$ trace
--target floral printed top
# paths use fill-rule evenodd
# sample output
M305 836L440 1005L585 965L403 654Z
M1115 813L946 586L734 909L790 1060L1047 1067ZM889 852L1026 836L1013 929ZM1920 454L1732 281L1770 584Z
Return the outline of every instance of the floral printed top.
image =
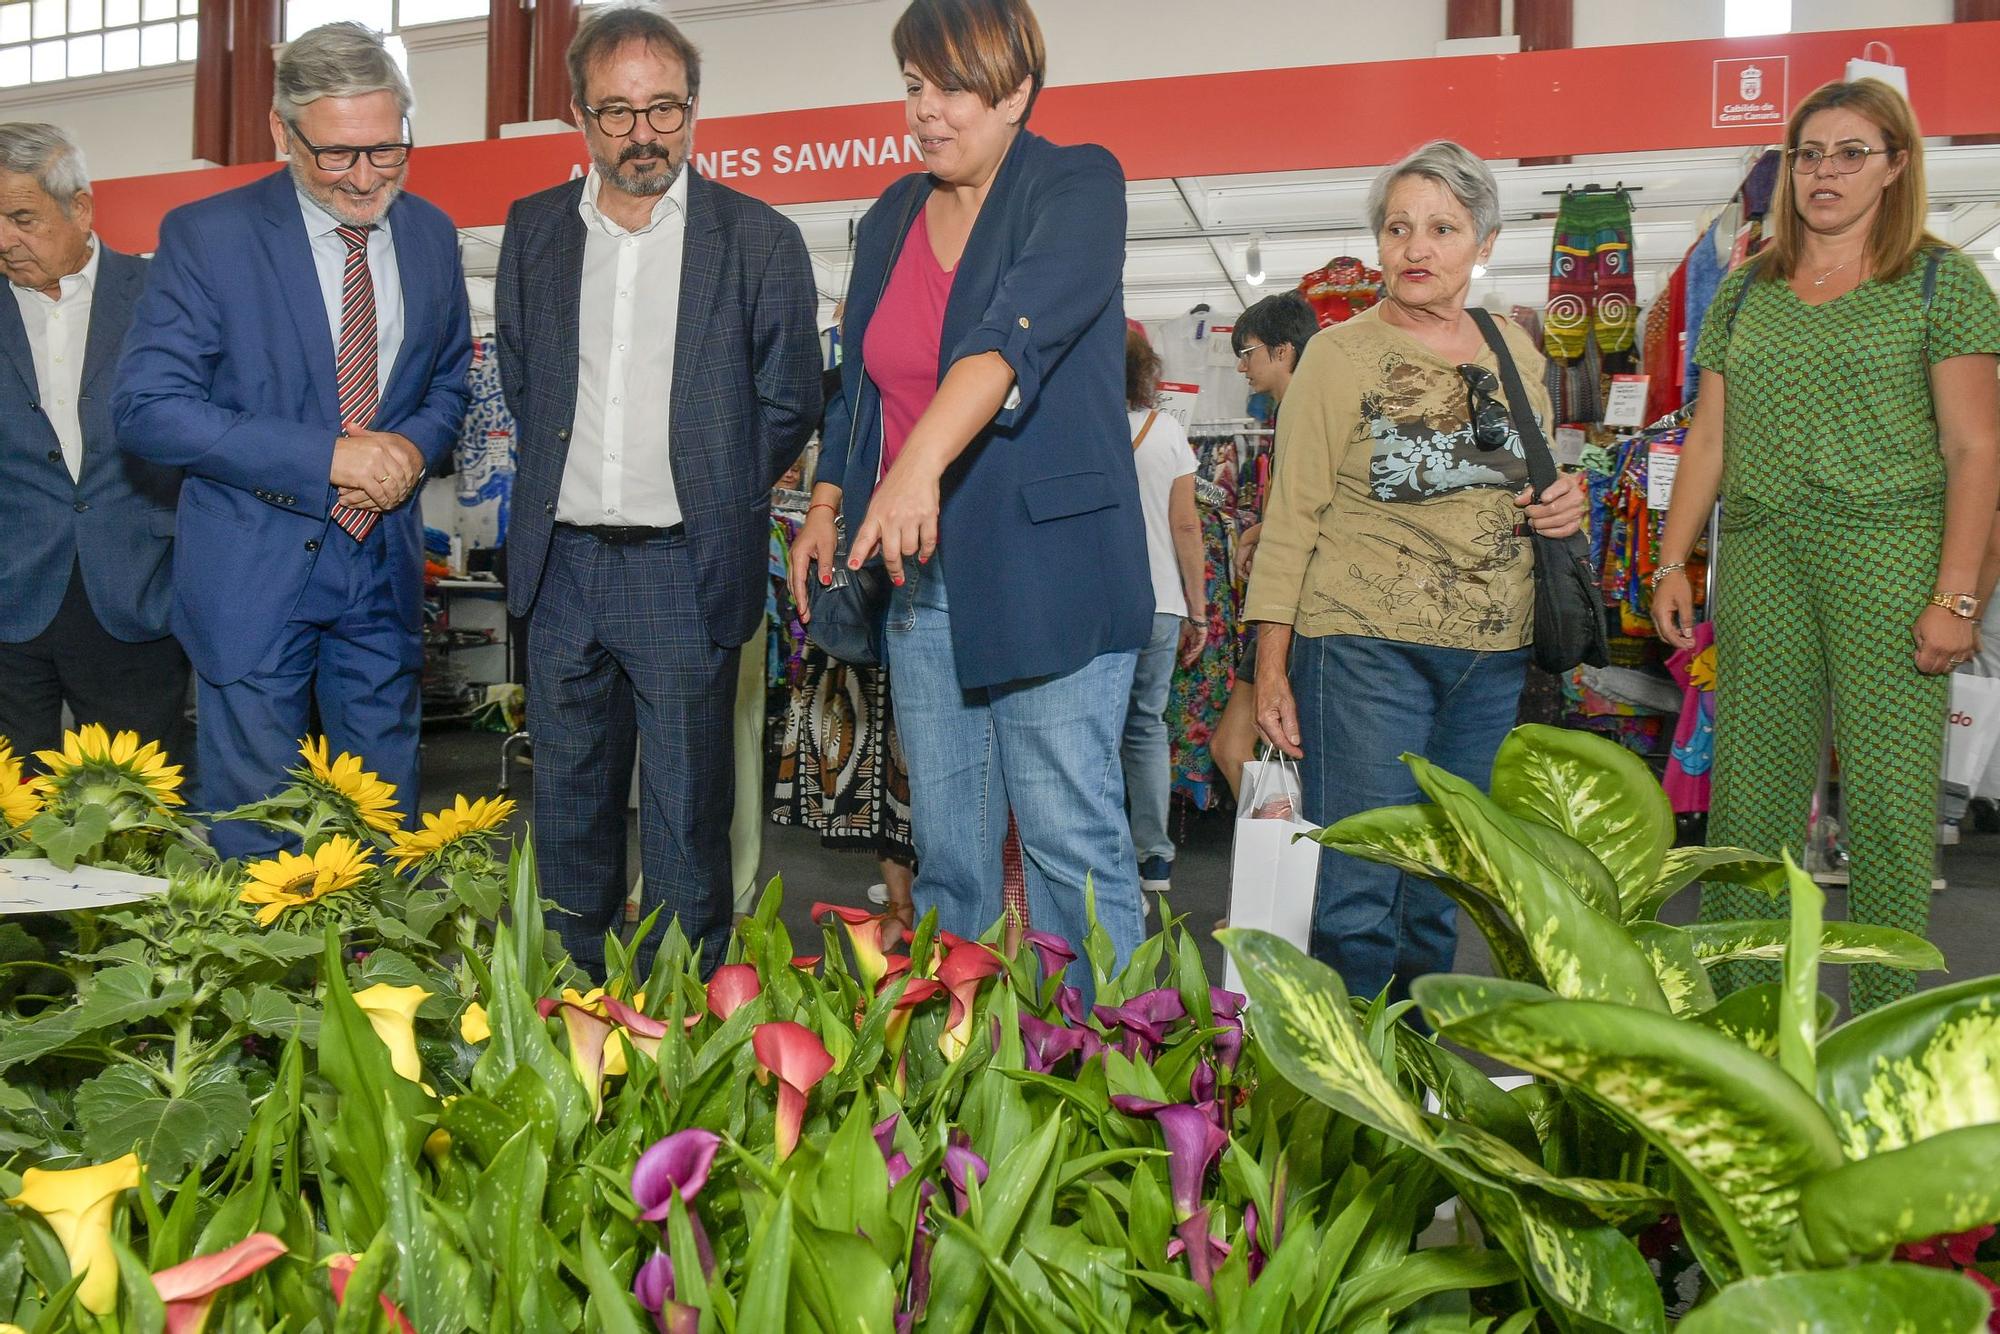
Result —
M1287 623L1304 635L1350 634L1439 647L1502 651L1520 648L1532 638L1532 553L1512 498L1529 482L1524 448L1510 428L1505 444L1484 450L1472 436L1468 387L1453 365L1381 318L1379 307L1319 333L1308 345L1281 415L1273 484L1245 613L1246 619ZM1550 420L1541 353L1522 329L1501 323L1539 422ZM1482 348L1477 363L1498 373L1492 351Z

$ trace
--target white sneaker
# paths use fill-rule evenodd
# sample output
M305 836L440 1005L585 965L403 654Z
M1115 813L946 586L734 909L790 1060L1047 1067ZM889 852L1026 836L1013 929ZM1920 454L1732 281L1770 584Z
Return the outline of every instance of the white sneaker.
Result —
M880 906L886 906L889 901L889 893L885 883L876 883L868 888L865 896L870 903Z
M1166 895L1170 892L1171 881L1163 879L1141 879L1140 884L1143 893Z

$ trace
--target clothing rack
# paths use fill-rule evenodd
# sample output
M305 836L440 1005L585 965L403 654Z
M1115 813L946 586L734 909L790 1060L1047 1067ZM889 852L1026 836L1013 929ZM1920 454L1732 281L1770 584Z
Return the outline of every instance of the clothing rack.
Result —
M1627 196L1642 192L1646 187L1626 187L1620 179L1611 187L1605 187L1595 181L1579 187L1567 184L1562 189L1541 191L1541 195L1562 197L1618 194Z

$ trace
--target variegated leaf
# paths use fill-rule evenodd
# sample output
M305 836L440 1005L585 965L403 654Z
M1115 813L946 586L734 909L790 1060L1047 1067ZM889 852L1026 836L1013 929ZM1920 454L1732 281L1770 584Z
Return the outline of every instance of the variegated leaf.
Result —
M1506 1142L1523 1154L1540 1156L1541 1143L1526 1109L1480 1070L1448 1048L1422 1036L1407 1025L1399 1024L1395 1031L1396 1050L1404 1070L1436 1095L1441 1112L1447 1117L1469 1124Z
M1980 1334L1991 1309L1989 1298L1972 1281L1949 1271L1910 1264L1884 1263L1843 1269L1782 1274L1733 1284L1690 1313L1677 1327L1680 1334L1773 1334L1777 1331L1811 1334L1866 1331L1870 1334Z
M1483 879L1483 873L1442 811L1432 805L1409 805L1365 811L1319 831L1313 836L1325 847L1365 860L1387 865L1429 882L1454 901L1481 932L1502 975L1527 981L1540 981L1540 975L1516 926Z
M1654 919L1665 904L1696 880L1742 884L1774 895L1785 886L1782 861L1742 849L1722 847L1682 847L1669 849L1663 857L1660 870L1653 883L1635 894L1628 891L1623 895L1624 917L1627 922Z
M1621 1227L1636 1221L1655 1219L1672 1209L1672 1202L1647 1186L1634 1182L1555 1174L1502 1139L1466 1122L1433 1121L1440 1148L1473 1164L1488 1175L1583 1205L1603 1221Z
M1488 1012L1517 1005L1541 1003L1559 999L1554 992L1533 984L1504 979L1462 974L1432 974L1411 983L1411 993L1429 1023L1439 1029Z
M1515 1259L1542 1300L1573 1318L1559 1323L1562 1328L1617 1330L1625 1334L1661 1334L1666 1326L1660 1291L1645 1260L1631 1239L1575 1202L1545 1196L1530 1188L1508 1189L1471 1174L1448 1174L1487 1232Z
M1835 1129L1808 1093L1767 1060L1711 1030L1654 1012L1598 1002L1556 1001L1498 1009L1442 1027L1443 1036L1529 1071L1572 1085L1657 1145L1708 1201L1725 1229L1742 1233L1735 1246L1746 1272L1758 1272L1775 1257L1796 1216L1797 1194L1804 1179L1843 1162Z
M1693 1021L1724 1035L1775 1062L1778 1057L1778 1032L1781 983L1766 983L1745 988L1732 993L1707 1010L1692 1017ZM1824 1031L1831 1027L1838 1015L1838 1005L1831 997L1821 994L1816 1001L1817 1030Z
M1640 921L1628 924L1629 935L1648 960L1674 1015L1686 1017L1702 1013L1716 1004L1716 996L1707 971L1696 954L1691 941L1683 929L1658 922Z
M1838 964L1874 963L1923 971L1943 970L1945 962L1937 948L1922 937L1893 927L1831 920L1821 924L1819 957L1821 963ZM1695 923L1683 928L1697 957L1709 965L1743 959L1782 960L1789 939L1790 923L1784 919Z
M1859 1158L1912 1144L1949 1130L2000 1122L2000 975L1917 993L1856 1019L1834 1031L1820 1045L1817 1055L1819 1097L1834 1119L1850 1157Z
M1905 1148L1890 1150L1821 1175L1808 1182L1801 1197L1797 1247L1798 1258L1811 1267L1832 1267L1887 1255L1898 1245L1967 1231L2000 1221L2000 1123L1947 1131Z
M1615 920L1619 918L1621 909L1617 884L1609 872L1590 850L1565 833L1532 820L1522 819L1517 822L1518 830L1526 836L1536 856L1555 871L1578 898L1597 911Z
M1493 800L1507 813L1558 829L1590 850L1611 875L1623 900L1649 889L1657 880L1664 855L1672 845L1675 825L1670 803L1645 761L1616 743L1581 731L1529 724L1515 729L1498 750L1491 783Z
M1668 1006L1651 966L1618 920L1585 904L1535 852L1532 838L1521 833L1522 823L1466 781L1414 755L1404 756L1421 789L1444 811L1505 910L1522 929L1529 951L1550 989L1563 996L1609 1001L1666 1012Z

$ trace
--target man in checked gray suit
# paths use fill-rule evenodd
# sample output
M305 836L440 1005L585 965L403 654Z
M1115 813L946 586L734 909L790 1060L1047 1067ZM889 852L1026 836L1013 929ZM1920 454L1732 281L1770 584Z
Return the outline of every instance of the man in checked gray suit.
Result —
M738 652L764 614L771 486L801 451L821 407L815 283L798 228L764 204L699 177L689 166L699 85L699 53L653 6L605 6L587 14L567 54L574 102L593 166L587 177L516 201L509 213L495 295L504 394L519 426L519 464L508 548L509 610L529 618L528 727L534 737L536 854L544 891L574 915L561 918L562 937L579 966L602 973L605 933L617 925L627 893L625 803L635 746L641 757L640 841L647 911L664 904L713 970L731 930L732 719ZM643 968L656 942L640 942Z

